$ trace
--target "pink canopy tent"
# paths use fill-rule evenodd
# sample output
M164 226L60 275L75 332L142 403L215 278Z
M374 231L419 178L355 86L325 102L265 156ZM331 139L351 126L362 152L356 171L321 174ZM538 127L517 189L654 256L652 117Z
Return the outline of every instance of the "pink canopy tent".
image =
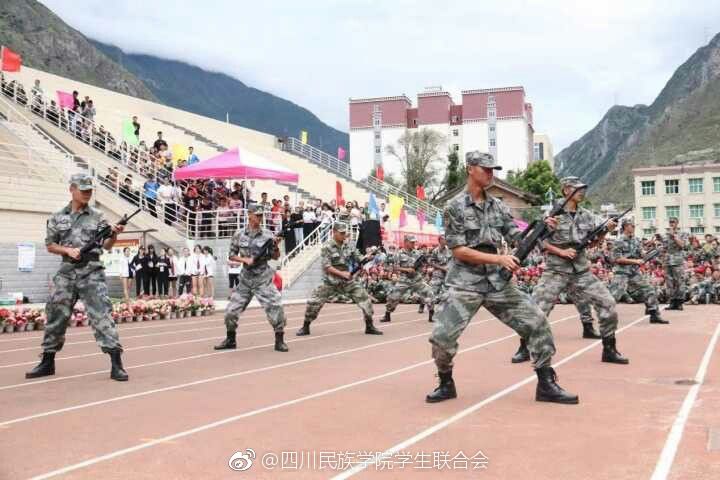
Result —
M249 151L236 147L209 159L176 170L173 175L175 180L206 178L229 179L249 179L274 180L286 182L297 183L299 178L298 174Z

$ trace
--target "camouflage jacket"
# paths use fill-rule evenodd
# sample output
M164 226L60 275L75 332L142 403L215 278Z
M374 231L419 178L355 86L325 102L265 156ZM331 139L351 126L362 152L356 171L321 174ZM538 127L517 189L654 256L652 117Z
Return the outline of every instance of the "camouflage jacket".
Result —
M515 224L509 209L502 201L487 194L484 202L476 203L466 189L449 201L444 211L445 235L450 249L462 246L488 251L497 250L501 247L504 240L510 243L521 237L521 232ZM502 290L507 282L500 275L500 266L493 264L477 265L463 262L453 257L450 261L445 281L446 285L480 293L485 293Z
M358 250L345 243L338 245L334 239L330 239L321 249L321 267L323 271L323 281L328 284L335 285L339 285L345 283L346 281L338 277L327 272L327 268L331 266L340 271L349 271L349 263L359 263L362 258Z
M613 262L620 258L633 259L639 259L643 257L642 246L642 242L635 237L629 237L625 235L621 235L614 241L611 256ZM623 265L615 263L613 270L614 274L631 275L639 273L640 266L634 265Z
M575 248L580 244L590 231L597 227L602 222L601 218L588 210L583 208L578 208L574 216L566 212L557 216L558 224L557 228L548 239L547 242L552 245L561 248ZM567 259L548 253L547 258L547 269L562 273L581 273L589 270L589 263L585 249L579 252L574 260Z
M447 246L443 249L438 246L431 251L430 257L430 261L433 265L437 265L441 266L446 267L452 258L452 252ZM438 269L433 269L432 274L432 278L437 279L445 279L446 273Z
M269 231L261 228L254 231L247 227L245 229L236 231L231 240L229 251L229 256L255 257L259 255L263 246L267 240L274 238L274 235ZM251 266L243 266L241 275L254 278L273 271L267 260L261 260L256 262Z
M51 215L47 223L45 245L55 244L67 247L80 248L94 239L96 233L108 225L102 212L89 206L72 214L70 203L65 208ZM65 271L80 269L93 270L104 267L101 261L91 261L86 264L71 263L69 257L63 257L63 264L60 270ZM90 255L98 255L102 254L102 248L98 247L89 252Z
M687 245L688 235L684 233L678 232L676 234L683 243L682 247L678 246L669 233L663 237L663 242L665 249L666 256L665 257L666 265L673 266L683 265L685 257L685 252Z
M403 248L398 251L395 261L398 267L405 268L413 268L417 259L424 253L416 249L411 251L409 251ZM399 283L413 283L424 280L423 279L421 272L417 272L410 274L403 272L399 272Z

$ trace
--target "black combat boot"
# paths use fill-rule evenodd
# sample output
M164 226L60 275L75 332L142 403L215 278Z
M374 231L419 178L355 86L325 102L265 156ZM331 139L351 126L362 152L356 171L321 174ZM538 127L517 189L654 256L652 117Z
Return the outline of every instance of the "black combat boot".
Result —
M520 341L520 345L518 350L513 356L511 360L512 363L522 363L530 360L530 354L527 348L527 344L525 340L521 338Z
M434 312L434 308L432 307L430 307L428 313L428 322L433 322Z
M548 366L536 370L538 381L536 389L536 401L569 404L578 404L579 400L578 396L570 393L561 388L557 383L557 376L553 368Z
M127 381L129 377L123 366L121 356L122 352L118 349L113 349L108 352L111 360L111 371L110 378L117 381Z
M232 332L228 331L227 334L226 339L218 345L214 347L215 350L236 349L236 332Z
M437 372L440 379L440 385L432 392L426 396L426 403L437 403L446 400L456 398L457 394L452 376L452 371L447 372Z
M274 347L275 351L283 352L287 352L289 351L288 347L284 341L284 332L275 332L275 343Z
M386 311L383 319L380 320L380 322L390 322L391 320L391 315L389 311Z
M425 305L422 303L419 304L418 313L424 313Z
M379 330L374 326L372 317L366 317L365 319L365 323L366 327L365 330L365 334L374 335L381 335L384 333L383 332Z
M616 339L614 335L602 338L603 349L602 356L602 362L621 364L629 364L629 359L625 358L617 351L616 346Z
M583 323L583 331L582 338L587 339L600 339L601 337L598 332L594 330L593 325L592 323Z
M42 355L42 359L40 363L30 371L25 374L26 379L38 378L45 376L50 376L55 374L55 365L54 361L55 357L55 352L44 352Z
M304 321L303 326L296 332L296 336L303 336L310 335L310 322L306 321Z
M650 320L649 320L651 324L669 324L670 322L666 320L663 319L660 315L659 311L656 309L654 310L650 310L649 313L650 316Z

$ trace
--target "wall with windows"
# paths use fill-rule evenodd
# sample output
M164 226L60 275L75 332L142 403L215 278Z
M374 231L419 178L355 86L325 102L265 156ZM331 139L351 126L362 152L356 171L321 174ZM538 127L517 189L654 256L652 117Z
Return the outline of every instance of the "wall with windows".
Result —
M641 168L633 170L634 182L635 208L640 230L646 238L655 233L665 233L669 218L678 217L682 231L700 235L707 233L720 233L720 164L703 164L697 165Z

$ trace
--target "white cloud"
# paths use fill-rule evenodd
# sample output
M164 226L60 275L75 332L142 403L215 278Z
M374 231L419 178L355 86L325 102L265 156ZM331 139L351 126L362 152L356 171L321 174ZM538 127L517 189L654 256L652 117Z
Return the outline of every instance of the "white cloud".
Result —
M254 87L271 92L305 106L336 128L347 130L347 98L406 93L412 98L427 85L442 85L453 90L523 84L534 107L535 129L550 134L557 152L594 126L614 101L629 105L652 102L674 70L714 34L712 20L720 15L720 2L698 0L689 5L685 2L644 0L592 2L512 0L502 2L405 0L387 2L366 0L294 2L236 2L229 0L195 2L120 0L109 3L99 0L41 0L57 14L87 36L116 45L129 52L151 54L195 64L203 68L227 73Z

